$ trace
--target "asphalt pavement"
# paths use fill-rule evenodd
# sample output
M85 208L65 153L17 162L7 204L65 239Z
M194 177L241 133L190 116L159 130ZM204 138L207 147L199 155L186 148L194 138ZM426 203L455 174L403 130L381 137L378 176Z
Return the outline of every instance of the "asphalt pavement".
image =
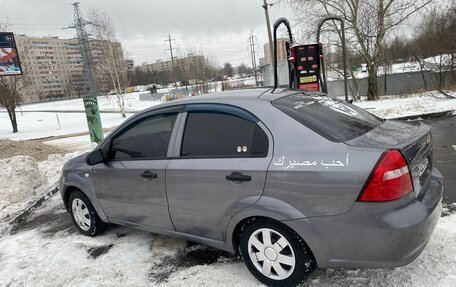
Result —
M445 186L444 203L456 203L456 116L449 116L447 117L443 117L430 119L429 121L433 126L432 133L434 145L434 166L443 174Z

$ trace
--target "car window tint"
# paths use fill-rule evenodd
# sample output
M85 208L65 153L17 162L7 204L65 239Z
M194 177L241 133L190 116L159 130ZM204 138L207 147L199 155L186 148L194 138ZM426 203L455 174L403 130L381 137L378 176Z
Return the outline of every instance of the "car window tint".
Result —
M272 102L274 106L299 122L328 139L332 141L340 142L349 140L364 134L383 123L383 120L354 105L320 94L295 94L280 98Z
M178 114L168 114L139 120L135 123L119 136L115 137L112 142L110 153L110 158L114 160L123 160L141 158L161 158L166 157L169 143L171 135L177 115Z
M181 156L186 157L263 157L267 155L268 144L268 140L266 135L256 122L249 121L234 115L216 112L189 112L188 116L182 145Z

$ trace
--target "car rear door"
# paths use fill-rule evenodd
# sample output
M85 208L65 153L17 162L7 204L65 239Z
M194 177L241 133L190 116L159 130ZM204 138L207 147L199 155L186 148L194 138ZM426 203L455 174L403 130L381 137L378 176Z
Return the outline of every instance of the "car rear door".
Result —
M166 170L166 185L170 214L174 225L177 231L218 240L222 240L224 236L223 232L228 221L236 212L256 202L262 194L266 178L266 173L272 157L272 138L266 128L256 117L242 109L226 105L207 104L187 105L187 110L184 114L186 121L182 121L182 125L176 141L175 156L170 162Z
M133 122L112 136L109 142L108 160L104 163L96 164L93 169L93 180L97 196L104 211L111 222L155 227L174 230L169 216L165 185L165 169L169 162L168 153L169 146L172 141L175 123L178 117L178 112L166 112L143 117Z

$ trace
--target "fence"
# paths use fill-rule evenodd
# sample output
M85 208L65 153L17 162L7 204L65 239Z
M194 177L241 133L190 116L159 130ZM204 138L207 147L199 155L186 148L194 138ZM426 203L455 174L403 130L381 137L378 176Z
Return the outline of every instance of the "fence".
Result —
M382 75L377 78L379 93L381 95L389 95L402 94L414 92L424 89L438 89L440 79L442 80L443 86L448 86L456 83L456 71L450 71L441 73L430 71L424 71L422 72L412 72L392 74ZM344 81L341 80L328 81L328 94L339 97L344 97ZM286 62L278 62L279 85L288 85L288 66ZM271 65L267 65L262 68L264 86L273 86L273 75ZM367 96L368 90L367 78L356 79L358 90L360 96ZM349 96L351 97L353 84L351 79L349 79Z

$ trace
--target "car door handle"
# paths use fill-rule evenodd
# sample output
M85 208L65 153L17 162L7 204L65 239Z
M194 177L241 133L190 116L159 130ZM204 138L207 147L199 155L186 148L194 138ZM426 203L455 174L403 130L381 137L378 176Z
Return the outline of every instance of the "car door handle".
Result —
M158 177L156 173L153 173L147 170L145 171L144 172L140 174L140 176L146 179L154 179Z
M231 174L226 176L226 180L230 181L241 182L251 181L251 176L247 175L243 175L242 173L238 172L232 172Z

